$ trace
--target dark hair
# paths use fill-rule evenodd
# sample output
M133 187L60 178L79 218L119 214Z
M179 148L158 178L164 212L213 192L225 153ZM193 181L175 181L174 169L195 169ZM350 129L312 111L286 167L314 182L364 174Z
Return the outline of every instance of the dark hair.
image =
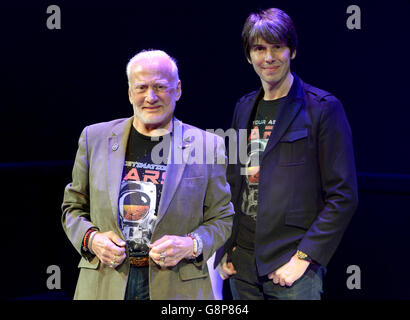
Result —
M250 60L250 51L254 41L261 36L267 43L284 43L289 47L291 55L296 50L298 41L297 36L296 29L290 17L282 10L275 8L271 8L250 14L245 23L242 32L242 41L246 57Z

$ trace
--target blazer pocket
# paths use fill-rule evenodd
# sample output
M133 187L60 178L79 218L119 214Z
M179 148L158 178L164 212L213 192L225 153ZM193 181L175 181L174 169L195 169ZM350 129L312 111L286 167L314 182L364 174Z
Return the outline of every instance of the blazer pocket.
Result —
M191 177L183 178L180 183L180 186L178 187L189 188L197 188L201 186L205 183L205 178L202 176L198 177Z
M96 256L91 260L89 261L82 257L78 265L78 268L96 269L98 269L98 268L100 264L100 260Z
M184 177L183 180L188 181L200 181L200 179L204 179L204 176L197 176L193 177Z
M198 176L200 177L191 177L183 178L178 188L179 191L182 192L182 195L185 199L186 197L190 198L194 196L195 195L200 195L205 194L206 181L204 177L202 176Z
M304 164L306 160L307 144L308 132L307 128L303 129L287 132L280 140L280 149L279 166L294 166Z
M308 229L309 229L313 222L315 218L315 213L313 212L301 211L290 211L285 213L285 224L289 226L293 226L307 230Z
M204 278L208 276L208 275L205 268L203 271L201 267L199 267L195 266L195 264L191 262L183 262L179 267L179 273L180 279L183 281Z

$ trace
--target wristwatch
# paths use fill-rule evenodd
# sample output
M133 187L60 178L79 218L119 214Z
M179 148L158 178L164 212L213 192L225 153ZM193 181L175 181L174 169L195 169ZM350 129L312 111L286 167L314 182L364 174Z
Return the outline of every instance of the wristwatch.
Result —
M300 250L297 250L297 258L301 259L302 260L309 261L307 262L312 262L312 261L308 255Z

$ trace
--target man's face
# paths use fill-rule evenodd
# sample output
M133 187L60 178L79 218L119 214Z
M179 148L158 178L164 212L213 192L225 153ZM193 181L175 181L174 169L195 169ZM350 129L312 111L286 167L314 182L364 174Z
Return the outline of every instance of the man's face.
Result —
M272 44L268 43L262 38L257 38L252 45L250 52L250 56L251 60L249 61L253 66L255 71L261 79L262 81L269 85L274 86L283 82L290 74L290 61L297 55L295 50L291 56L289 47L282 43Z
M134 125L137 130L142 127L147 128L166 128L172 119L175 106L181 95L181 83L172 73L171 63L168 59L160 57L156 57L151 59L142 59L135 62L131 69L129 77L129 98L134 110Z

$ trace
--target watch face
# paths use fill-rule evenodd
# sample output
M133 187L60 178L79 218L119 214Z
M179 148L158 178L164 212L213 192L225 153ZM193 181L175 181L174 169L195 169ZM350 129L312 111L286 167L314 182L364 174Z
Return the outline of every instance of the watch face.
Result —
M193 239L193 248L194 254L196 254L198 250L198 246L197 241L196 239Z

